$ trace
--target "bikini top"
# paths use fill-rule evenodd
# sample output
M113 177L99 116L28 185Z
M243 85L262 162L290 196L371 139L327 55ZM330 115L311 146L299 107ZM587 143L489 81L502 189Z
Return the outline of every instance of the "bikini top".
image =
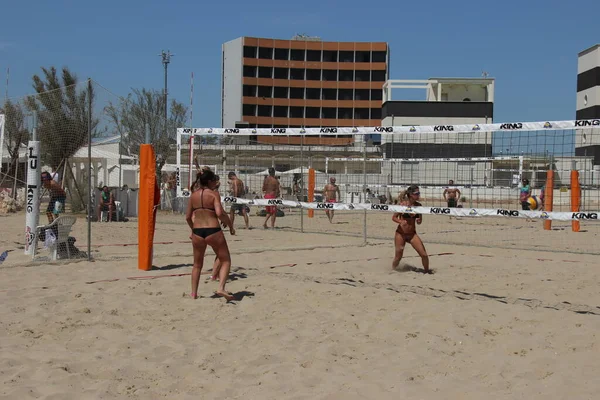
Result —
M201 189L200 198L200 207L192 207L192 212L194 212L199 209L202 209L210 211L215 212L214 208L203 207L203 195L204 189Z

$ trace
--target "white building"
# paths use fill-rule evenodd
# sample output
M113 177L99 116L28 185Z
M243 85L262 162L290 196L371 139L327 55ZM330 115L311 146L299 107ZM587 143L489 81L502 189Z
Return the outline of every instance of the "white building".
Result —
M576 155L581 156L594 156L594 166L600 171L600 43L578 53L577 97L576 95L576 119L582 124L588 124L597 125L598 129L577 130L576 134L575 147ZM581 121L583 120L593 120L591 121Z
M491 136L488 132L452 133L453 125L464 124L471 125L493 123L494 105L494 78L431 78L427 80L388 80L383 87L382 126L438 126L440 134L427 136L419 135L418 143L453 144L462 144L461 153L476 153L480 156L486 156L485 149L466 149L464 145L477 144L484 147L491 146ZM418 101L412 100L395 100L392 95L394 89L419 89L425 91L425 100ZM410 146L404 146L406 155L410 153L415 157L415 150L420 153L422 157L458 157L458 155L442 155L439 150L431 148L411 149ZM416 143L414 134L394 135L394 138L383 136L381 140L381 144L396 142L405 144ZM390 144L388 157L392 156ZM452 149L446 145L448 151L452 153ZM487 155L492 153L488 150Z

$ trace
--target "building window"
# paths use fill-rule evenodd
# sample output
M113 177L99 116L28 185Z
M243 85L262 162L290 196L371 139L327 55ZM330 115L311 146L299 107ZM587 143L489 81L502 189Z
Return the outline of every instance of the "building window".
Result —
M304 118L304 108L302 107L290 107L289 113L289 117L292 118Z
M372 101L377 100L382 100L383 92L383 90L381 89L371 89L371 99Z
M324 50L323 53L323 62L337 62L338 58L338 52L336 51L328 50Z
M318 119L320 116L320 108L318 107L306 107L305 112L305 117L307 118L311 118Z
M290 59L293 61L304 61L305 59L305 50L303 49L292 49Z
M293 99L304 99L304 88L297 88L293 87L291 88L290 89L290 98Z
M307 88L306 91L306 99L315 100L320 100L321 98L321 89L317 88Z
M257 87L252 85L243 85L243 96L248 97L256 97L257 93Z
M369 111L371 111L367 108L355 108L354 111L354 119L369 119Z
M355 62L366 62L366 63L370 62L371 58L371 53L368 51L358 51L357 50L355 58L356 56Z
M352 51L340 51L339 54L339 62L350 62L350 63L354 62L354 52Z
M246 116L256 116L256 113L257 109L256 105L250 104L244 104L243 107L243 115Z
M367 82L370 81L370 71L368 70L356 70L355 73L355 81Z
M325 100L337 100L337 90L335 89L322 89L322 99Z
M351 108L339 108L338 111L338 119L343 119L347 120L349 119L353 119L353 109Z
M289 69L287 68L280 68L276 67L275 69L274 67L274 79L281 79L288 80L289 78Z
M272 59L273 57L273 48L259 47L258 52L258 58L261 59Z
M353 100L353 90L351 89L339 89L338 96L338 100Z
M373 51L372 54L372 62L377 63L385 63L387 60L387 52L383 51Z
M353 81L354 79L354 71L350 70L340 70L339 73L339 81Z
M276 118L287 118L288 116L288 107L286 106L275 106L273 110L273 116Z
M291 70L290 68L290 79L293 80L304 80L305 78L305 70L303 69L292 68Z
M261 117L271 117L272 115L272 106L268 105L258 105L258 116Z
M381 120L382 115L382 111L381 108L371 108L370 111L370 119L379 120Z
M247 65L243 66L243 76L246 77L255 78L257 75L257 70L258 70L256 66L245 66Z
M370 91L367 89L356 89L354 92L354 99L357 100L367 100L367 102L370 98Z
M316 81L321 80L321 70L319 69L307 69L306 72L306 80L311 80Z
M259 67L258 70L258 77L261 78L267 78L272 79L273 69L272 67Z
M307 50L306 56L306 60L310 62L320 62L321 60L321 51L319 50Z
M244 46L243 51L243 56L246 58L256 58L257 54L257 47L251 46Z
M337 81L337 75L338 71L336 70L323 70L322 75L322 80L327 81Z
M336 119L336 108L322 108L321 117L321 118L326 119Z
M258 86L258 97L267 98L272 98L273 90L273 88L269 86Z
M283 98L287 99L288 98L288 94L289 88L287 87L274 87L274 97L277 98Z
M289 60L289 50L287 49L276 48L274 51L274 59L277 60Z
M385 81L386 75L386 71L384 70L374 70L372 71L371 72L371 80L375 82L380 82Z

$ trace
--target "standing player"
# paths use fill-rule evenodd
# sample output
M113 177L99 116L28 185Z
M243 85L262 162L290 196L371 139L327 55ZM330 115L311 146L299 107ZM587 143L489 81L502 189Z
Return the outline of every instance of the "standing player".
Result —
M413 213L395 213L392 218L393 221L399 224L395 233L395 255L392 266L393 270L397 268L403 255L404 248L406 243L410 243L421 258L424 270L424 273L429 273L429 258L423 243L416 231L416 224L422 224L422 215ZM420 196L419 187L416 185L410 185L405 192L401 192L398 198L398 204L403 206L420 207L421 203L418 200Z
M46 212L47 217L49 223L52 223L64 209L66 198L66 194L59 183L54 180L49 172L43 172L41 175L42 186L49 191L50 196L50 200Z
M526 211L530 210L530 205L528 201L528 200L531 195L531 190L528 179L522 179L522 185L520 189L520 201L522 206L522 210L526 210Z
M323 192L325 198L325 202L330 203L336 203L340 197L340 192L339 187L336 183L336 178L331 176L329 184L325 185ZM331 224L334 216L334 210L326 209L326 214L328 218Z
M453 180L449 180L449 186L445 188L443 195L444 199L447 203L447 207L450 208L455 208L458 206L458 202L461 194L460 190L454 186L454 182Z
M228 175L229 182L231 188L232 196L236 198L242 198L245 194L245 186L243 181L236 176L235 172L231 171ZM235 217L235 213L238 212L243 216L246 228L249 229L249 217L248 217L245 204L241 204L233 203L230 210L230 218L233 225Z
M279 181L275 176L275 170L272 166L268 170L269 175L264 180L262 189L265 199L277 199L280 195L280 185ZM268 229L267 223L271 217L271 228L275 229L275 224L277 212L277 206L267 206L266 209L267 215L263 227L266 229Z

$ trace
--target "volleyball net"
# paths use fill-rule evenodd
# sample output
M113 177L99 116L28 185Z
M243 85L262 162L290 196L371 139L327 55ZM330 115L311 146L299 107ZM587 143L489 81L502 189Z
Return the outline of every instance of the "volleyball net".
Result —
M364 236L365 240L390 237L394 228L390 213L408 211L396 202L399 193L414 184L420 187L422 207L407 210L429 216L422 232L440 243L489 245L493 227L507 230L505 243L494 237L494 246L518 246L527 243L512 234L522 228L530 234L532 229L549 232L560 230L578 231L582 235L600 231L597 222L600 206L600 124L598 120L461 125L334 128L254 128L249 129L179 128L177 132L177 151L174 171L177 178L173 207L183 213L198 166L210 166L221 178L220 191L226 205L245 204L251 218L264 216L266 206L277 205L281 210L280 227L302 231ZM273 168L281 186L280 199L263 199L262 186L269 167ZM246 190L243 196L233 197L227 183L228 172L233 172L244 182ZM340 190L335 204L323 199L323 188L334 177ZM449 227L449 216L460 217L460 225L468 231L458 236ZM524 211L521 196L524 179L528 180L530 209ZM456 203L448 207L448 187L456 196ZM334 224L330 224L325 213L328 209L335 211ZM595 252L592 245L586 251Z

